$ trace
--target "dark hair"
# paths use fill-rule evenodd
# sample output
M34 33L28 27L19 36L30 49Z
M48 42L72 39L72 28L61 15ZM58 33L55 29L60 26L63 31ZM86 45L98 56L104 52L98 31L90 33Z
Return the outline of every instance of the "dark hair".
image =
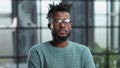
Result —
M52 16L55 12L62 11L70 13L70 10L72 6L72 4L64 3L61 2L61 3L55 5L53 2L53 4L49 4L50 9L49 10L47 16L47 18L53 17Z

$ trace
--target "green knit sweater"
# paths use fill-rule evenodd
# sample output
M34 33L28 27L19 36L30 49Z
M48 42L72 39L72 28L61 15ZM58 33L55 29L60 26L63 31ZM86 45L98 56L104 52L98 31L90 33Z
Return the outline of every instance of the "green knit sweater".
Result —
M68 47L67 45L65 48L58 48L53 46L48 42L43 43L41 44L37 44L30 49L28 57L28 68L95 68L95 64L94 63L93 58L89 49L89 48L83 45L79 44L69 41Z

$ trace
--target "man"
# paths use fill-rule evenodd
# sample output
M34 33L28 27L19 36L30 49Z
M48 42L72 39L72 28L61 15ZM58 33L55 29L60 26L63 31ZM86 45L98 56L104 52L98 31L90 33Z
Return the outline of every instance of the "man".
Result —
M71 4L59 3L61 4L56 5L52 4L48 5L50 6L50 9L47 15L47 17L49 21L49 22L48 26L51 31L53 38L53 40L49 41L39 44L37 44L31 48L28 56L29 57L28 60L28 68L95 68L95 64L94 63L93 58L89 49L85 46L68 40L69 35L70 35L71 30L72 26L71 28L70 14Z

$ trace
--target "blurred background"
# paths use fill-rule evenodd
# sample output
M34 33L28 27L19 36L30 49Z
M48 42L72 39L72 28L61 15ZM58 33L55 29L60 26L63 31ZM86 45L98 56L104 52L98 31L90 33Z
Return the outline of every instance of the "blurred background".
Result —
M27 68L27 59L28 51L33 45L37 43L41 43L52 39L51 33L47 26L48 22L46 18L46 15L48 11L48 4L52 4L53 2L56 4L60 2L72 3L73 4L71 12L72 26L73 27L70 38L69 39L75 42L82 44L89 47L93 55L96 66L96 68L120 68L120 1L118 0L0 0L0 68Z

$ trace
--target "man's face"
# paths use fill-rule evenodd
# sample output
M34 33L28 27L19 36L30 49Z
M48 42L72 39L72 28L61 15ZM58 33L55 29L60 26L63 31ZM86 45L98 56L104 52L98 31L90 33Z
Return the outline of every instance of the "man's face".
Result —
M53 18L54 21L52 23L53 28L52 29L52 33L54 41L58 41L61 42L66 40L69 36L71 31L71 27L70 16L68 12L64 12L61 11L54 13Z

